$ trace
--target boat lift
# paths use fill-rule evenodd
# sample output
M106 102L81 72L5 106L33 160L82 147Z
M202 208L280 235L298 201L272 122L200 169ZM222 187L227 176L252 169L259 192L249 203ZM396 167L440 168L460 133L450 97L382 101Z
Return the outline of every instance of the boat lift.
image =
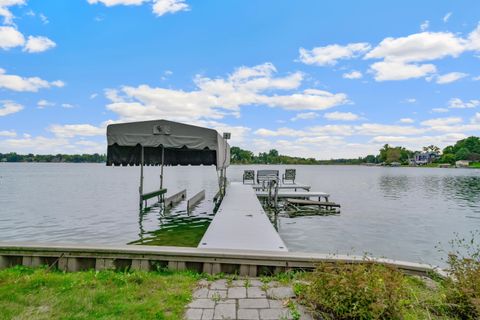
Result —
M222 136L215 130L166 120L154 120L148 121L112 124L107 127L107 140L108 144L107 155L107 166L124 166L131 165L140 166L139 201L140 210L147 206L147 200L157 198L160 203L164 203L167 190L164 186L164 165L216 165L219 186L218 201L222 199L225 194L226 178L226 169L230 163L230 147L227 142L231 135L227 133ZM160 166L160 182L159 189L149 192L144 191L144 165ZM190 209L202 199L203 190L188 201ZM182 193L169 197L169 206L176 200L185 198L187 193Z

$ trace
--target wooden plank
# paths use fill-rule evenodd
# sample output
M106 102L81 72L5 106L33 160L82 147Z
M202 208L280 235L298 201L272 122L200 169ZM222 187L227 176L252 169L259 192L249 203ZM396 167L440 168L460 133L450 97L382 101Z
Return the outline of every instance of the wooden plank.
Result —
M267 181L274 180L279 178L279 171L277 170L258 170L257 173L257 182L263 181Z
M340 205L333 202L314 201L312 200L299 199L287 198L286 201L292 204L305 205L314 205L323 206L336 207L340 207Z
M117 246L97 245L53 244L0 242L0 269L22 263L23 259L16 258L28 256L59 258L59 268L67 267L68 258L115 259L142 259L150 261L202 262L207 269L215 267L219 270L222 264L232 264L256 266L274 266L290 268L314 268L319 262L336 263L378 263L393 266L407 273L426 275L432 272L445 276L445 271L430 265L380 258L367 258L360 256L333 254L305 253L299 252L248 250L244 249L234 250L236 249L169 247L156 246L124 245Z
M183 200L186 198L186 189L183 190L169 197L165 198L164 203L165 207L170 207Z
M251 186L232 182L229 186L220 206L214 218L199 244L198 248L214 248L237 249L262 250L278 251L283 252L287 251L286 246L276 231L262 207Z
M189 211L197 204L202 200L205 198L205 190L203 190L201 191L188 200L187 205L188 211Z
M327 197L331 196L328 193L316 191L296 191L280 190L278 194L278 198L298 198L319 197ZM258 197L267 197L269 196L269 192L267 191L256 191L257 198Z
M294 190L298 189L302 189L308 191L310 190L311 186L307 185L297 184L282 184L278 186L278 189L282 190L283 189L287 190L290 189L294 189ZM267 189L268 187L261 184L255 184L250 186L252 187L252 188L259 191L263 189Z
M142 194L141 196L141 200L147 200L151 198L156 197L161 195L166 194L167 190L168 189L160 189L158 190Z

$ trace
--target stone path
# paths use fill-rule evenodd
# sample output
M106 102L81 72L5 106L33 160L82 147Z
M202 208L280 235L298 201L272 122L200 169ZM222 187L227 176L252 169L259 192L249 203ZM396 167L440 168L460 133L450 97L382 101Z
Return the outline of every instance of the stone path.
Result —
M292 312L288 306L290 301L295 304L295 309L300 313L300 319L311 320L313 318L305 312L304 307L297 305L292 299L296 297L291 287L283 286L278 283L273 281L266 284L257 279L252 279L228 281L223 279L210 282L202 280L193 295L193 300L188 306L185 315L185 319L190 320L197 320L236 319L242 320L293 319Z

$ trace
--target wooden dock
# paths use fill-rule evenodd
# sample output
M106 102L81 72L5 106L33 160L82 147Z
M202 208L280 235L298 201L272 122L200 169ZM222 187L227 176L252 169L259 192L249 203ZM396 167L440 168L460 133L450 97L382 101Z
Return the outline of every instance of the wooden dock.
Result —
M310 191L297 191L283 190L279 190L277 198L299 198L308 199L311 197L317 197L320 202L321 198L325 198L328 203L329 194L324 192ZM268 198L269 196L269 192L267 191L256 191L256 196L260 198Z
M107 269L118 270L130 269L147 271L154 270L159 266L164 266L171 270L191 270L196 272L237 274L243 276L262 276L266 270L272 273L298 269L305 270L313 270L318 263L378 263L395 267L404 272L410 274L425 275L435 273L445 276L444 270L428 265L381 258L366 258L361 256L290 252L280 251L236 250L149 246L125 245L115 246L95 245L21 243L8 243L0 242L0 269L21 265L32 267L45 265L69 272L88 270L103 270Z
M241 183L232 182L227 188L225 196L214 218L198 246L200 248L227 249L259 250L268 251L288 251L284 243L270 221L267 215L263 209L251 185L244 185Z
M284 190L282 189L289 190L293 190L297 191L297 189L299 189L309 191L311 188L312 187L308 185L298 184L280 184L278 187L279 190ZM255 190L256 190L260 191L268 189L268 186L267 186L260 184L252 184L254 185L249 185Z

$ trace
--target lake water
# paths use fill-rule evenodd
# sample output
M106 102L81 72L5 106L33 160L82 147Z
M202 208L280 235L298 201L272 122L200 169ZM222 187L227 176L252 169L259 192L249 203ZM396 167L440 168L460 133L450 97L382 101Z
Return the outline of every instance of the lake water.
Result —
M297 168L297 182L311 185L313 191L323 191L331 194L331 200L342 204L341 215L291 218L279 217L278 230L290 251L361 254L365 253L397 259L442 265L441 258L445 255L435 248L440 242L445 249L456 231L462 236L480 228L480 170L460 169L364 167L360 166L287 166ZM182 202L174 209L164 213L155 207L145 214L138 214L139 167L107 167L102 164L46 164L2 163L0 167L0 241L21 241L110 244L141 243L171 245L190 245L200 239L212 218L213 196L218 189L215 167L166 167L165 172L165 184L170 194L186 188L188 197L205 188L207 198L191 213L186 213L186 202ZM283 172L286 166L230 166L228 176L231 181L241 181L243 170L274 168ZM159 167L147 167L145 171L145 192L159 188Z

